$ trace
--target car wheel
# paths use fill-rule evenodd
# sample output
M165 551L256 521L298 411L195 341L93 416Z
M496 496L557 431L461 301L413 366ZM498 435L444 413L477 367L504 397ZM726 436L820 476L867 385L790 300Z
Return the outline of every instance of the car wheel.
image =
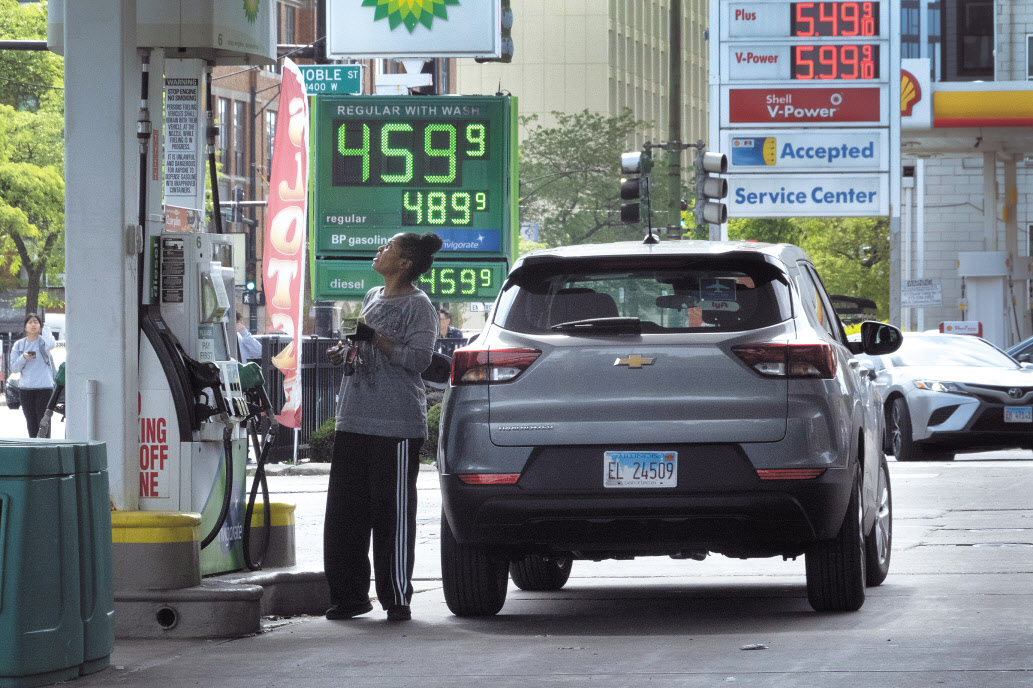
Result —
M892 403L887 431L890 435L890 443L893 454L898 461L912 461L921 458L913 440L912 427L909 411L905 399L898 397Z
M892 545L892 494L887 462L883 458L880 462L876 499L877 514L871 530L865 539L866 581L867 586L872 587L882 584L889 573Z
M808 600L815 611L857 611L865 601L866 573L865 554L866 547L863 529L863 514L860 477L856 477L844 520L835 538L812 546L806 551L805 560Z
M443 590L447 606L452 613L460 617L477 616L489 616L499 613L505 602L508 584L508 569L506 561L483 548L467 546L457 542L443 512L441 518L441 563Z
M527 591L553 591L560 590L568 580L571 572L572 564L572 557L553 557L547 558L537 555L529 555L512 562L509 569L513 581L518 588Z

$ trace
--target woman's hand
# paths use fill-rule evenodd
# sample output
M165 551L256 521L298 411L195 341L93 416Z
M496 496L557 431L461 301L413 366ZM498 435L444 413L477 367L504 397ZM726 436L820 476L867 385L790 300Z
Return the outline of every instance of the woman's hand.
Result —
M356 330L354 334L348 336L348 339L354 342L372 341L376 334L376 330L362 322L359 322L356 327Z
M334 365L339 365L344 361L345 353L345 346L342 341L338 341L338 343L327 350L327 356L330 362Z
M28 351L23 354L23 357L27 360L33 360L36 356L35 352Z

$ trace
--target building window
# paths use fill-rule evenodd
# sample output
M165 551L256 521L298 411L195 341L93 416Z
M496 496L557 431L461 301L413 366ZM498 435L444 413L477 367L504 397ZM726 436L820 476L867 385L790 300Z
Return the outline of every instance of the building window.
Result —
M217 144L219 155L219 161L222 166L222 174L229 174L230 159L229 154L229 146L230 136L229 129L231 125L230 114L230 103L229 99L223 98L218 98L218 118L217 125L219 130Z
M1033 34L1027 34L1027 80L1033 80Z
M287 5L284 9L284 43L291 45L296 44L296 9L292 6Z
M993 3L986 0L960 0L959 7L957 43L959 50L958 64L959 76L968 77L993 77L994 73L993 51L994 47L994 12Z
M245 128L246 118L245 103L241 102L234 102L233 127L233 151L234 165L233 174L239 176L243 176L245 172L245 158L244 154L245 148Z
M271 170L271 164L275 138L277 112L266 112L266 168L267 172Z

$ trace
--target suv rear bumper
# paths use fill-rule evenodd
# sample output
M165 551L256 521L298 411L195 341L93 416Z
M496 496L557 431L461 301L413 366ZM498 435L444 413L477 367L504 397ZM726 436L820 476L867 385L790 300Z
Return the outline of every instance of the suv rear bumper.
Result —
M463 544L489 547L518 553L576 552L587 558L676 554L680 552L716 552L735 557L798 556L810 543L834 537L842 523L855 474L852 469L829 469L818 479L761 481L755 473L717 491L703 486L698 489L531 490L522 485L524 478L513 486L463 484L456 475L442 474L441 482L444 511L457 540Z

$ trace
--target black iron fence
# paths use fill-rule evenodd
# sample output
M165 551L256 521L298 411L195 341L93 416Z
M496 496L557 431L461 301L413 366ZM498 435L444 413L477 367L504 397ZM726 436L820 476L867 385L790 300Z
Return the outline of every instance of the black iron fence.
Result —
M311 336L302 337L302 396L303 412L299 440L299 457L307 457L309 439L324 422L335 414L338 396L343 376L343 366L333 366L326 357L326 350L338 342L338 338ZM274 409L279 414L285 400L283 388L283 375L272 363L271 359L291 341L288 337L279 335L258 335L254 337L262 344L261 366L267 391ZM279 426L274 436L274 442L270 450L269 461L274 462L288 461L293 457L294 429ZM465 344L468 339L438 339L435 347L438 352L451 356L456 348Z

